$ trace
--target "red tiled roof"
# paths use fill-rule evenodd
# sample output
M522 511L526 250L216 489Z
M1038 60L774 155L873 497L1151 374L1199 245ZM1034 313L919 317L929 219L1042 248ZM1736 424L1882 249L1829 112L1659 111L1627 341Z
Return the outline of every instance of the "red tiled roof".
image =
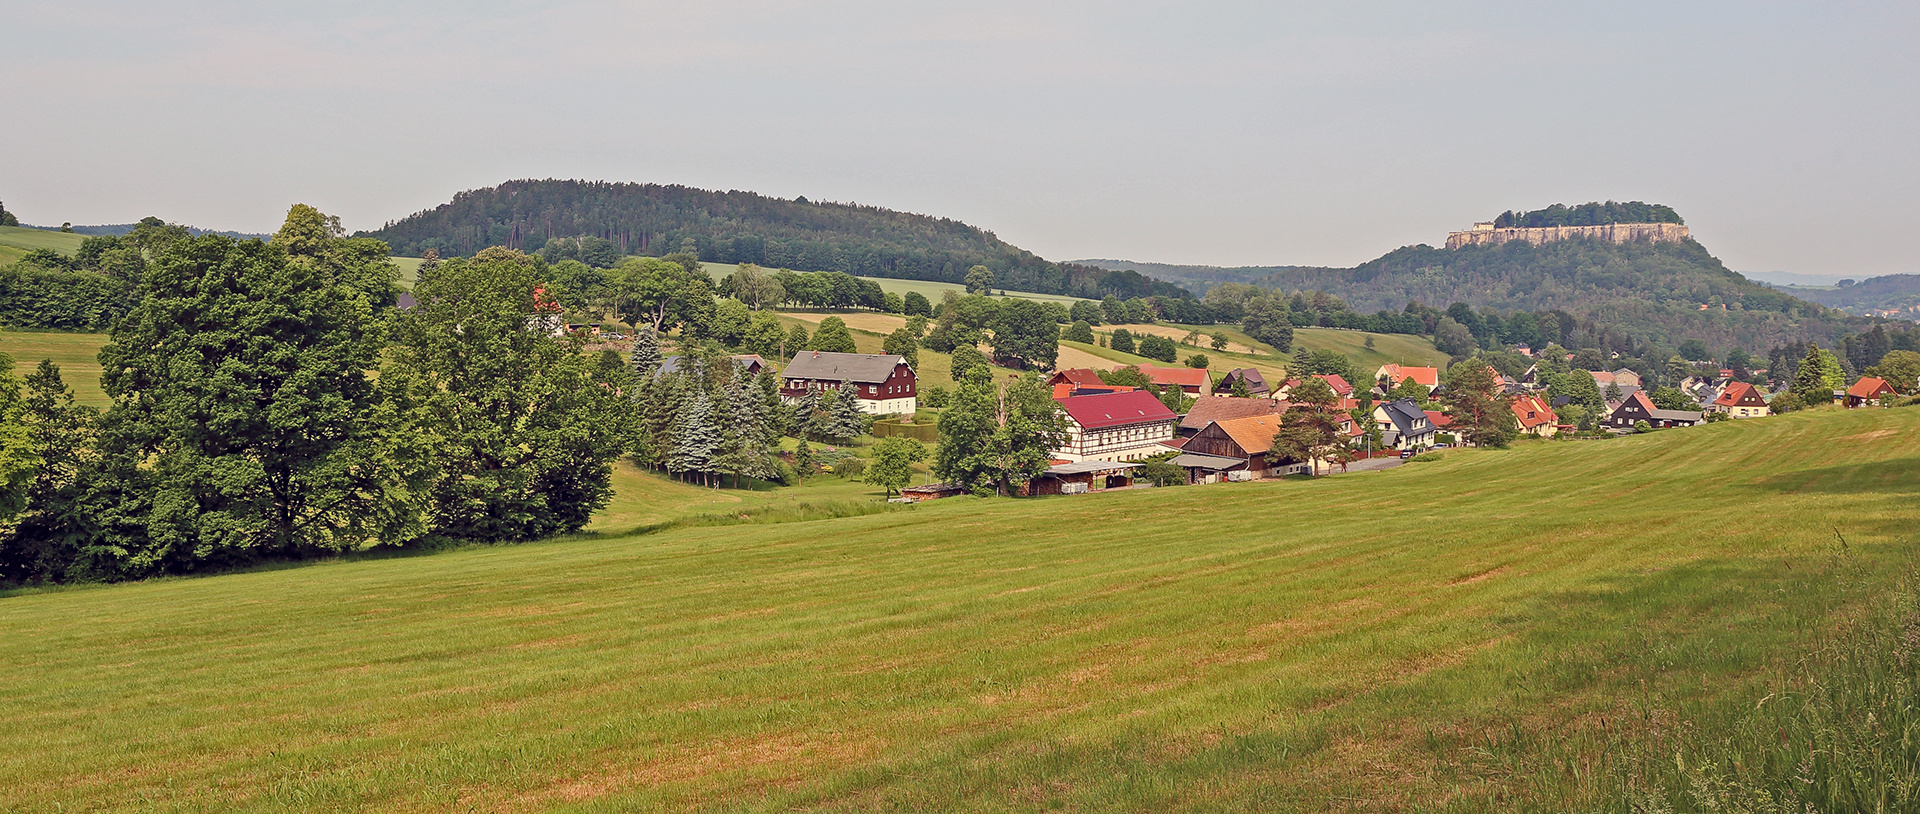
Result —
M1095 429L1133 423L1172 420L1177 416L1151 393L1142 390L1120 393L1069 397L1058 402L1071 418L1084 429Z
M1053 384L1052 397L1056 400L1064 399L1078 395L1094 395L1107 393L1130 392L1137 389L1131 386L1098 384L1086 385L1070 382L1062 382Z
M1411 378L1421 385L1431 388L1438 386L1438 369L1433 367L1405 366L1391 363L1383 366L1382 370L1396 386L1407 378Z
M1208 371L1202 368L1172 367L1160 367L1144 364L1137 366L1149 379L1154 384L1162 386L1172 384L1184 387L1203 387L1209 383Z
M1263 415L1213 422L1249 455L1270 452L1274 437L1282 425L1282 417L1275 415Z
M1857 398L1868 399L1877 398L1883 394L1892 392L1891 386L1883 379L1876 377L1863 377L1846 391L1847 395Z
M1424 412L1433 426L1440 428L1450 427L1453 423L1450 417L1439 411L1425 410Z
M1049 384L1069 383L1085 385L1098 385L1103 383L1095 370L1084 368L1058 370L1049 380Z
M1284 407L1272 400L1263 398L1246 398L1216 397L1196 400L1181 422L1181 429L1198 430L1212 422L1258 415L1280 414L1286 411Z
M1557 416L1541 397L1534 395L1524 395L1514 399L1509 403L1522 430L1529 430L1544 424L1552 424L1557 422Z
M1714 405L1728 407L1737 406L1744 400L1750 397L1759 404L1749 402L1749 406L1765 406L1764 398L1759 395L1753 386L1745 382L1735 382L1728 385L1713 402Z

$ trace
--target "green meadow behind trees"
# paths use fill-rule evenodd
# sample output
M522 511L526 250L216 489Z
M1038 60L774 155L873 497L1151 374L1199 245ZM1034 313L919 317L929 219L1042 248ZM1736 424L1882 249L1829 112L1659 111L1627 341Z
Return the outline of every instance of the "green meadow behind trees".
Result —
M1756 794L1796 810L1912 810L1915 661L1900 636L1920 626L1899 574L1913 563L1912 508L1920 478L1920 410L1817 410L1598 442L1521 444L1510 450L1466 450L1383 473L1014 501L959 498L858 518L597 537L18 595L0 601L0 633L14 664L0 690L0 786L19 809L312 810L1270 810L1761 810Z

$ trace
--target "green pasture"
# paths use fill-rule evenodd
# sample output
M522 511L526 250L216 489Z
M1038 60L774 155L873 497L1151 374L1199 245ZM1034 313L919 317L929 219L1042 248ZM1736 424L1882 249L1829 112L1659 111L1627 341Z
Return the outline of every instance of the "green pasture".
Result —
M71 255L77 252L86 235L33 228L0 226L0 247L10 248L20 250L20 254L37 249L50 249L66 255Z
M23 377L33 371L42 359L49 359L60 368L63 380L74 390L77 403L104 408L111 402L100 386L101 365L96 357L109 338L103 334L91 334L48 332L24 332L8 330L0 332L0 352L13 358L15 375Z
M7 807L23 810L744 811L1029 811L1626 810L1613 779L1623 761L1674 762L1639 745L1753 709L1794 661L1909 560L1920 459L1920 410L1821 410L1596 442L1529 442L1507 451L1450 451L1440 462L1313 480L1170 488L1027 500L950 499L863 517L571 539L0 597L0 631L11 665L0 690L0 783ZM686 493L664 491L624 511L665 512Z

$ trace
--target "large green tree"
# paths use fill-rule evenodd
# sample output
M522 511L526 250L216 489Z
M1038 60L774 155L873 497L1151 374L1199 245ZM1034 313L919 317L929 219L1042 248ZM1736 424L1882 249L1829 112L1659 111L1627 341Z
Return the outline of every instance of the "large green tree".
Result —
M633 403L627 397L637 384L617 355L579 353L577 340L561 340L532 329L541 261L516 251L489 248L470 259L449 260L421 278L415 289L418 306L397 319L397 344L381 373L382 385L392 393L396 420L426 480L425 508L432 531L457 538L500 540L528 539L578 530L610 496L611 462L621 454Z
M892 436L883 439L872 448L871 460L862 478L867 484L881 486L890 496L911 482L911 464L925 459L929 452L920 441L904 437Z
M1836 356L1814 344L1810 343L1806 354L1799 366L1791 389L1801 402L1809 406L1828 404L1833 402L1832 391L1846 387L1846 375Z
M1920 353L1908 350L1893 350L1882 356L1877 365L1869 367L1864 371L1865 375L1881 378L1885 380L1898 392L1904 395L1911 395L1920 390Z
M858 349L849 329L844 320L837 316L828 316L822 320L809 343L808 350L842 353L857 353Z
M106 474L144 492L148 510L139 521L144 538L113 541L125 553L124 573L134 574L275 555L351 550L369 542L409 536L408 513L392 505L397 490L385 448L386 415L369 374L387 340L379 310L396 296L397 271L378 240L341 238L337 222L306 205L295 205L271 243L206 236L167 243L144 275L141 304L116 326L101 354L103 387L114 401L101 446L122 469Z
M1517 435L1517 420L1491 369L1485 362L1476 358L1453 364L1449 370L1444 400L1458 434L1474 445L1497 447L1504 446Z
M1051 369L1056 363L1058 354L1059 326L1054 317L1044 305L1033 300L1016 299L1007 301L998 309L992 324L992 344L994 355L1004 363L1012 362L1023 369L1032 368Z
M23 508L9 534L0 535L0 581L18 582L88 577L79 559L88 520L79 509L84 490L80 474L95 458L95 422L97 415L93 408L76 405L72 389L64 383L58 367L48 360L42 360L35 372L26 377L19 421L26 431L27 457L33 465L31 481L27 484ZM0 444L9 461L22 460L19 447ZM0 437L14 438L10 427L0 424ZM0 380L0 392L7 386Z

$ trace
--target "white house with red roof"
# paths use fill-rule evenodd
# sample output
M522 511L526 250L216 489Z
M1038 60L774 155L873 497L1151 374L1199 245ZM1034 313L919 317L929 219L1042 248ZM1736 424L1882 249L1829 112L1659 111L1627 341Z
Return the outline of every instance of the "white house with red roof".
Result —
M1863 377L1845 391L1844 404L1847 408L1854 408L1873 405L1883 398L1897 395L1891 385L1883 379L1875 377Z
M1510 402L1510 406L1515 416L1520 433L1539 437L1549 437L1555 433L1558 419L1555 413L1541 396L1528 394L1514 397Z
M1769 404L1756 388L1745 382L1733 382L1723 389L1719 394L1706 408L1709 412L1723 413L1732 418L1748 418L1769 415Z
M1133 391L1107 394L1075 396L1057 400L1067 417L1068 433L1066 442L1052 453L1054 458L1071 462L1095 460L1116 461L1139 460L1168 450L1163 444L1174 439L1179 417L1149 391Z

